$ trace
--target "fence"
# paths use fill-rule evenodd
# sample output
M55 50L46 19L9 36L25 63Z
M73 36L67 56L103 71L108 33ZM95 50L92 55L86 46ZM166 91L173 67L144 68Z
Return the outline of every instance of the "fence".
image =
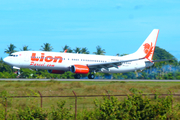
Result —
M44 96L38 91L40 96L6 96L5 99L5 120L7 120L7 109L8 105L7 107L8 98L31 98L29 97L34 98L40 98L40 104L42 109L43 107L43 98L50 98L48 97L53 98L65 98L63 97L75 98L75 120L76 120L77 114L77 99L83 97L105 97L105 96L109 98L111 97L109 96L118 96L116 97L120 96L123 97L121 96L127 97L128 95L110 95L107 90L106 93L107 91L107 95L75 95L77 94L73 91L72 91L74 95L75 96ZM176 96L180 96L180 94L160 94L160 96L166 96L171 95ZM144 96L148 95L149 96L154 96L158 94L141 94ZM132 94L128 94L130 95L134 95Z

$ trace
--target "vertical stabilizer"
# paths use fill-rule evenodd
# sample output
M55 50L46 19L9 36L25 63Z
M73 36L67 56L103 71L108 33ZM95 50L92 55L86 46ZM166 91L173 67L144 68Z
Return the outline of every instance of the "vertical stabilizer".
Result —
M144 56L144 58L149 59L147 60L152 61L153 56L156 44L157 38L158 38L159 30L160 29L154 29L149 35L140 47L135 53L135 55L140 56Z

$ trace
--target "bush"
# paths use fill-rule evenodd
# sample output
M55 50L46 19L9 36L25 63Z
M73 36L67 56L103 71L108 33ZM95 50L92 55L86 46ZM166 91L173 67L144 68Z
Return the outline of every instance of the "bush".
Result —
M46 120L46 119L48 115L47 113L42 113L44 112L40 109L42 108L34 108L26 107L24 110L20 109L19 109L17 114L17 118L21 120L32 120L37 119L42 120Z
M172 119L172 118L176 119L180 116L178 116L178 113L173 112L172 107L173 97L170 95L165 97L165 98L149 99L147 96L143 97L142 92L135 89L131 89L131 93L132 91L133 95L128 95L128 97L126 100L125 98L123 102L118 101L118 99L117 98L113 96L109 99L106 97L104 97L104 99L102 103L99 101L95 100L96 109L95 110L88 113L87 116L82 116L86 119L101 119L105 120L114 119L137 119L141 120L148 119ZM179 110L179 105L176 105L174 109Z
M70 113L71 109L71 106L70 109L64 108L64 107L66 103L66 101L62 101L57 103L57 109L54 105L52 108L52 112L50 113L51 115L51 119L56 120L60 120L69 119L73 117L74 116Z
M179 119L180 115L180 107L178 104L173 106L173 96L169 95L163 98L162 97L160 98L158 94L154 95L157 97L151 99L147 96L143 96L142 92L137 90L137 89L132 88L129 90L133 93L131 95L127 95L129 96L123 100L125 101L120 101L116 98L118 97L111 96L110 98L106 97L103 98L103 101L98 101L97 98L94 102L95 106L95 110L85 110L81 112L78 112L77 120L81 120L79 119L86 120L109 120L114 119L112 120L121 119L137 119L141 120L148 119ZM23 109L19 108L16 112L8 112L8 119L15 119L26 120L37 119L41 120L50 119L56 120L67 119L74 119L75 114L72 110L72 107L68 108L65 108L66 101L62 101L58 102L56 106L52 106L52 109L47 112L45 112L40 108L34 107L34 105L31 105L31 107L26 107ZM9 94L5 91L1 91L1 95L3 98L1 102L4 103L4 98ZM4 119L5 112L1 109L0 110L0 119ZM1 107L5 104L1 104L0 103Z

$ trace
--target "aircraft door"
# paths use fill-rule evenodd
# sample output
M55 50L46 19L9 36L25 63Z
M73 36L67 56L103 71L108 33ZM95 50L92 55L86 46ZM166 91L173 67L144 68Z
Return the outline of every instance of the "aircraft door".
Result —
M24 62L29 62L30 58L29 54L28 53L25 55Z
M135 65L135 70L139 69L138 68L138 62L136 60Z

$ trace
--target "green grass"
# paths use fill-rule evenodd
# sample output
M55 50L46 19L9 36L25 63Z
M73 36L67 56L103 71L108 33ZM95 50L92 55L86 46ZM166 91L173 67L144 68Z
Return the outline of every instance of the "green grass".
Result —
M1 81L0 84L0 92L4 91L4 90L8 92L9 95L19 96L39 96L38 90L39 91L40 91L43 96L72 96L74 95L72 91L75 91L76 95L107 95L107 91L108 91L110 95L130 94L132 93L128 90L132 88L137 88L138 90L142 90L144 94L145 93L151 94L154 93L165 94L169 93L169 89L172 93L180 94L180 82L124 82L126 81L120 82L96 82L92 81L88 82L87 81L79 82L67 82L65 81L61 82L52 80L44 82L40 81ZM40 98L20 98L10 99L9 97L8 102L8 107L9 111L12 107L15 110L20 107L24 108L25 106L30 105L40 106ZM43 108L48 110L52 105L56 105L57 102L63 100L67 101L66 107L69 107L70 105L74 108L75 99L73 98L67 97L65 98L43 98ZM78 98L78 110L88 109L92 109L94 107L94 103L92 102L96 99L95 97L81 97L83 98ZM175 101L178 102L180 99L180 97L175 97ZM124 99L124 97L118 97L119 101L120 100ZM96 97L101 101L102 97Z
M75 91L77 95L99 95L106 94L106 91L109 91L110 94L128 94L130 93L129 89L132 88L136 88L143 91L145 93L152 93L157 92L161 94L165 94L169 92L170 89L173 93L180 93L180 82L124 82L126 81L120 82L113 82L115 81L109 82L93 82L95 81L89 82L83 82L85 81L79 82L64 82L54 81L50 80L52 81L41 82L43 81L26 81L28 82L22 81L1 81L0 84L0 92L4 90L9 91L7 92L11 95L23 95L25 96L30 94L31 95L38 92L39 91L44 95L73 95L72 91Z

